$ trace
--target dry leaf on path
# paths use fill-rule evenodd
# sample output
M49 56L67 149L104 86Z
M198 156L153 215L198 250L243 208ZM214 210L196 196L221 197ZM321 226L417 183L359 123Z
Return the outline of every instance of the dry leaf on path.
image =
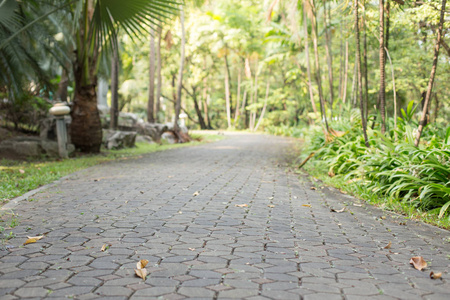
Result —
M274 208L276 206L274 205L268 205L269 208Z
M419 256L417 257L412 257L410 260L410 264L412 264L417 270L421 270L427 267L427 263L426 262L423 258L424 257Z
M24 245L30 244L32 243L36 243L37 241L38 240L34 238L30 238L26 240L23 244Z
M336 210L332 208L329 210L332 212L341 213L345 211L346 209L346 207L343 208L339 210Z
M146 278L146 277L148 273L147 269L143 268L144 269L135 269L135 274L139 277L143 279L145 282Z
M389 243L383 248L386 249L390 249L392 244L392 243L390 240Z
M309 188L312 190L318 190L316 189L318 188L314 187Z
M311 207L311 205L309 204L302 204L303 207Z
M193 251L195 251L195 248L188 248L188 250Z
M146 265L147 265L149 261L145 259L143 259L138 262L137 263L136 268L139 269L144 269Z
M360 207L362 207L362 204L358 204L354 203L353 206Z
M242 207L240 208L244 207L248 207L248 204L237 204L234 206L238 207Z
M28 239L35 239L36 241L41 239L44 238L44 235L40 236L35 236L33 237L27 236Z
M194 197L199 195L201 193L198 191L194 192L193 195Z
M108 246L105 244L101 247L101 251L104 252L106 250Z
M433 279L440 279L442 277L442 273L440 272L434 273L433 270L430 274L430 278Z

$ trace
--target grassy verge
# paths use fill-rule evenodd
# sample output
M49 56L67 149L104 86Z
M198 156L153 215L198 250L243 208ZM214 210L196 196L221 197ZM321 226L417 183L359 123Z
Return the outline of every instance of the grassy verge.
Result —
M330 177L328 173L328 167L324 162L317 160L310 160L302 169L312 176L320 180L327 185L335 187L345 194L349 194L370 204L378 207L384 210L398 213L402 215L407 219L421 221L445 229L450 229L450 222L449 218L439 218L437 212L421 210L420 208L414 207L405 202L400 199L393 197L384 196L367 189L366 187L358 182L351 182L343 176L339 176Z
M159 145L157 144L137 143L137 147L118 150L105 150L100 154L78 156L74 158L59 160L44 159L27 161L27 162L4 159L0 161L0 206L6 203L10 200L27 192L54 181L64 176L85 168L102 163L119 159L124 159L136 157L149 153L169 149L195 145L198 145L205 142L210 142L219 140L224 137L207 133L191 135L194 139L199 140L186 144L176 144L172 145L168 144Z

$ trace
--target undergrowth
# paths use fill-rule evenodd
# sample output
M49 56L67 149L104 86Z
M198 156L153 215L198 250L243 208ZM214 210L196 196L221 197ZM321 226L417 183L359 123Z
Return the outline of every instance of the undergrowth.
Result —
M294 129L278 128L278 132L269 129L269 133L283 135L290 135L295 132L297 137L302 137L305 141L301 160L305 159L310 153L315 152L314 156L303 168L309 173L325 182L382 208L402 213L414 219L418 219L445 228L450 228L450 127L445 129L439 126L427 125L418 148L414 146L415 129L418 123L414 121L414 108L411 102L406 111L402 109L402 117L397 120L397 130L391 129L384 135L376 129L368 128L369 148L365 147L364 139L362 134L360 117L357 111L353 111L348 115L340 120L331 123L332 128L339 132L331 141L326 142L322 127L316 126L307 127ZM393 120L389 120L389 127L393 128Z

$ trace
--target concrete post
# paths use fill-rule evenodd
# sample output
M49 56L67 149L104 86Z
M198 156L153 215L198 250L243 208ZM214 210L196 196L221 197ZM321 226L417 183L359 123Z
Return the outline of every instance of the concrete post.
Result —
M67 132L65 123L64 116L70 113L70 108L63 103L57 103L49 110L50 114L54 115L56 119L57 138L58 142L58 146L59 154L61 158L68 158L67 143L68 138L67 137Z

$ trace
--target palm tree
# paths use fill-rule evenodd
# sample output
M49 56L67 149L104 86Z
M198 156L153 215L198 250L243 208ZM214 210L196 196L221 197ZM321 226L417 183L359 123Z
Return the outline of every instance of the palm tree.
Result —
M61 1L43 0L33 0L33 4L37 6L52 2L58 3L58 7L37 18L21 28L15 29L6 40L1 36L0 49L5 49L4 44L8 43L10 39L52 13L57 12L65 13L65 17L72 18L75 35L75 43L73 63L73 71L75 86L73 105L71 113L72 118L71 129L71 138L76 147L85 152L99 152L102 139L102 133L99 113L97 108L96 87L99 62L100 56L105 53L110 52L111 46L117 40L116 31L119 26L129 35L136 36L139 31L148 31L148 27L173 13L178 4L169 0L129 0L125 2L101 0L65 0ZM14 0L7 0L7 4L11 4ZM4 12L2 7L0 11Z

